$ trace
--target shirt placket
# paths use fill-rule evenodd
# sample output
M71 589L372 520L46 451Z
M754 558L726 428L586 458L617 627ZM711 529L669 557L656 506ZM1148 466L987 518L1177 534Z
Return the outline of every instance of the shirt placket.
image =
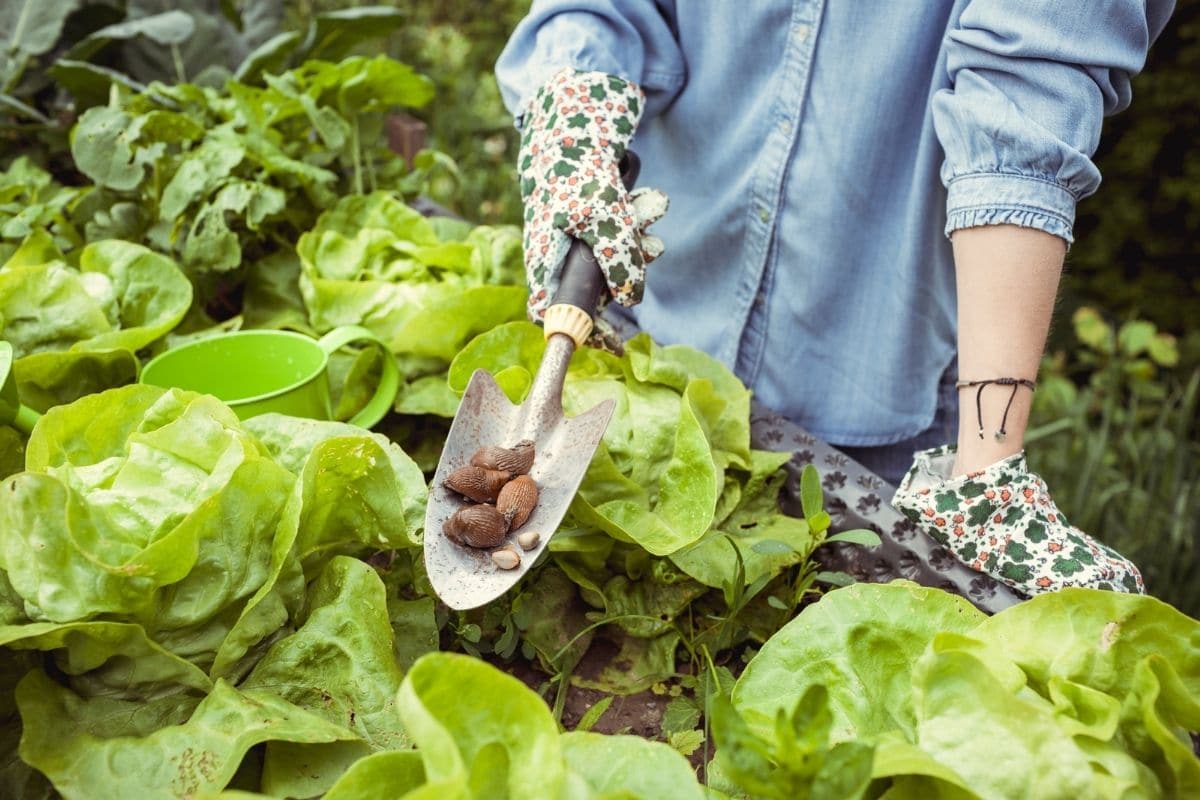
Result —
M769 127L756 166L747 212L747 231L743 270L736 290L734 312L739 335L728 339L721 356L746 383L752 383L757 374L766 342L766 325L775 248L771 246L776 233L786 175L807 98L809 77L824 0L808 0L794 3L783 62L775 83L776 97L770 112Z

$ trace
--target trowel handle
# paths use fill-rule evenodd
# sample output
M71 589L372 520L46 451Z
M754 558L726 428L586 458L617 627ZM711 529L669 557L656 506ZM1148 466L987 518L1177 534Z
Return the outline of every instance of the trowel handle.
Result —
M606 288L605 277L594 257L591 247L577 238L572 243L564 261L559 287L545 317L545 329L547 338L556 333L564 333L575 339L577 346L581 346L591 332L591 324L599 301ZM622 182L628 191L635 184L640 168L640 161L633 151L627 150L620 163Z

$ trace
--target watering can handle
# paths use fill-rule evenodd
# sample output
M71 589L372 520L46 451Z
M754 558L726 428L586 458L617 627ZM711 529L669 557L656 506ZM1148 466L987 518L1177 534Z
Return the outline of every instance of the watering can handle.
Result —
M559 286L552 304L547 310L545 318L545 335L547 339L556 333L564 333L574 339L577 346L581 346L591 333L593 319L598 302L606 288L605 277L594 257L591 247L579 239L574 239L565 258ZM631 190L640 172L640 160L633 151L627 150L620 163L621 177L626 189Z
M31 409L20 404L17 393L16 381L12 371L15 357L11 344L5 341L0 341L0 424L10 424L26 434L30 434L40 415Z

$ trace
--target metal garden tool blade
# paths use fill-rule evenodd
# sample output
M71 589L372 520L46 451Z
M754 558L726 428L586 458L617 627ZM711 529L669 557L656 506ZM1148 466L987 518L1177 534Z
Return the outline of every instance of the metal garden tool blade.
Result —
M576 417L565 417L561 403L562 380L576 343L563 334L552 335L528 399L521 405L512 405L487 371L477 370L473 375L451 427L429 495L424 542L426 568L435 593L449 606L458 610L478 607L502 595L523 576L545 547L565 515L609 422L614 407L611 399ZM468 464L478 447L489 444L509 446L525 439L534 441L535 458L530 474L540 490L535 511L518 531L510 532L504 546L514 548L522 560L514 570L501 569L491 558L492 550L470 548L451 541L443 533L443 525L452 514L468 502L442 485L452 471ZM534 548L525 552L516 542L517 533L536 532L540 539Z
M434 592L450 607L463 610L480 606L502 595L524 575L547 546L566 513L610 420L615 405L610 399L575 417L565 417L562 407L562 388L571 356L590 334L593 314L606 282L588 245L576 239L566 256L559 285L545 319L547 346L526 402L513 406L486 370L475 371L454 417L429 494L424 533L425 564ZM444 533L445 522L456 512L472 503L443 485L448 475L468 464L478 448L491 445L511 448L523 439L534 442L534 460L529 474L538 487L538 501L529 519L496 548L478 549L451 541ZM491 553L508 547L519 556L519 564L510 570L499 567ZM637 157L628 152L622 163L622 177L627 187L632 186L638 170ZM538 533L538 542L527 551L517 543L517 534Z

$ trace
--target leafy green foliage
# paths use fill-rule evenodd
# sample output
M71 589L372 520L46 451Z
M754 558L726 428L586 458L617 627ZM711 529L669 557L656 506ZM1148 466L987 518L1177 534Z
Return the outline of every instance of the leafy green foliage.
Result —
M6 172L0 174L0 259L7 261L19 244L35 232L46 231L52 235L54 246L64 251L78 247L82 242L82 236L70 219L71 210L81 193L77 188L61 186L55 182L50 174L22 156L13 161Z
M503 105L493 73L494 64L510 32L529 7L527 0L507 0L489 5L487 14L479 14L477 5L460 0L445 2L403 4L409 22L392 37L389 51L431 77L440 99L416 114L428 124L431 145L454 156L458 170L436 176L430 186L431 196L467 217L482 222L519 224L522 217L516 167L518 139L511 116Z
M631 736L609 736L580 732L561 734L543 701L521 682L476 659L449 654L429 654L416 663L405 678L396 701L399 715L416 744L420 765L408 754L383 753L359 762L326 795L327 800L344 800L383 796L451 796L467 798L516 797L657 797L702 798L703 792L686 761L667 746Z
M77 210L89 239L112 230L127 239L143 240L164 252L174 253L195 280L238 269L281 250L315 223L317 217L338 195L381 185L403 189L404 165L363 132L364 126L379 126L383 111L392 104L421 105L431 97L427 81L401 64L379 57L350 59L339 63L313 62L271 79L267 89L231 81L220 91L187 84L171 87L155 84L144 93L85 112L72 136L72 151L77 167L97 185L91 202Z
M89 393L133 381L138 368L134 353L163 336L183 318L192 301L192 286L170 259L138 245L116 240L91 243L78 253L78 269L69 265L46 233L40 231L29 237L0 270L0 335L13 346L17 358L13 368L22 402L40 411Z
M1200 539L1200 458L1196 423L1200 406L1200 369L1181 343L1145 320L1129 320L1117 326L1086 306L1073 315L1074 330L1081 347L1057 353L1044 361L1040 386L1034 398L1033 425L1027 437L1031 462L1053 488L1057 502L1073 523L1127 555L1142 569L1149 591L1192 615L1200 613L1197 550Z
M436 227L425 218L387 193L379 193L344 198L318 220L314 229L300 238L297 250L302 264L301 289L313 325L319 332L344 324L364 325L383 338L395 353L441 360L446 365L470 338L498 324L524 316L525 288L519 283L520 241L516 229L475 228L462 239L443 240Z
M1200 134L1200 91L1194 77L1200 69L1200 2L1179 2L1166 29L1150 50L1145 71L1133 80L1131 108L1106 121L1096 158L1104 183L1095 197L1080 203L1076 235L1064 281L1066 308L1095 304L1121 316L1140 316L1178 335L1197 330L1195 308L1200 296L1200 160L1191 144Z
M342 424L267 415L252 420L257 436L216 399L143 385L93 395L47 412L29 440L25 471L8 479L0 492L0 640L3 664L19 649L44 654L45 660L26 664L15 696L24 726L21 757L46 775L68 797L89 795L96 785L134 786L151 797L220 789L230 780L250 746L268 741L260 775L264 785L324 790L360 755L408 746L394 718L394 697L400 683L387 591L374 569L353 557L383 549L412 547L424 512L425 478L401 450L382 437ZM106 772L112 762L130 765L117 777Z
M727 698L721 697L715 701L712 725L718 749L719 769L723 776L756 798L842 798L856 800L864 795L872 776L873 746L857 741L844 741L830 746L829 737L832 718L824 685L809 686L790 713L778 710L773 736L764 740L752 731Z
M723 774L758 796L772 771L754 764L770 759L769 741L815 742L850 743L875 747L872 794L888 789L903 796L947 794L954 796L1118 797L1133 791L1149 797L1188 796L1200 780L1200 769L1186 732L1196 726L1200 693L1199 624L1151 597L1076 589L1044 594L987 619L953 595L900 582L886 585L860 585L832 592L787 625L757 653L735 686L732 703L743 724L727 715L715 730L733 741L732 752L717 751ZM796 702L809 722L800 728L785 724ZM828 695L828 719L823 719L818 697ZM805 763L793 755L787 766ZM849 790L832 796L859 796Z
M0 126L21 134L32 130L50 143L51 154L60 146L59 137L72 121L75 111L102 104L112 87L141 91L151 82L186 83L217 87L235 75L242 82L258 82L265 71L279 73L313 59L340 60L357 44L387 36L404 18L393 9L376 6L332 11L308 16L301 31L280 32L285 3L280 0L194 0L183 8L169 0L58 0L35 2L6 3L0 11Z

